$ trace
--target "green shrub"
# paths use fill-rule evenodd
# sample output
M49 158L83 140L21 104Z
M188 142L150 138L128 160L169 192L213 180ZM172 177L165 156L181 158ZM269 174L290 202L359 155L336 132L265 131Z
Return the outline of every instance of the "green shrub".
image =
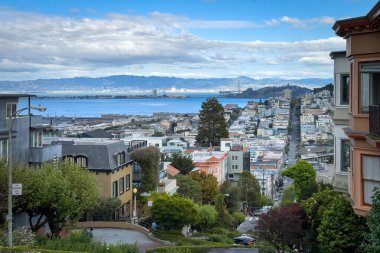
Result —
M261 241L258 242L253 245L255 246L253 247L258 248L259 252L260 253L274 253L276 252L275 248L271 245L265 242Z
M230 232L228 230L224 228L216 227L217 228L213 228L209 230L209 233L214 234L222 234L226 235Z
M207 239L208 241L217 242L232 244L233 243L232 240L225 235L212 235Z
M21 227L14 230L13 231L13 245L16 246L34 246L36 243L36 236L31 230L31 229L25 227ZM0 246L6 246L7 244L7 232L3 230L0 230Z

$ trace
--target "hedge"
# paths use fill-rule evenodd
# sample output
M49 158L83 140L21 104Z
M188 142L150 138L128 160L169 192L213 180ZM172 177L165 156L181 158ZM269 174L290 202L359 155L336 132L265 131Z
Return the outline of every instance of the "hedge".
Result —
M13 248L0 247L0 253L67 253L70 251L62 251L43 249L38 249L22 247L11 247ZM78 252L81 253L85 253L83 252Z

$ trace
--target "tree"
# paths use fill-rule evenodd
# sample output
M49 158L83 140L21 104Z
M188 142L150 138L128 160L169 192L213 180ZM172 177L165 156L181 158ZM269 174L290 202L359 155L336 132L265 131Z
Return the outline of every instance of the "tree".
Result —
M220 146L220 138L227 138L228 136L227 124L224 117L224 110L222 105L218 101L215 97L206 99L202 104L199 116L200 119L198 129L198 133L196 137L196 146Z
M208 205L202 205L198 207L199 222L198 224L201 228L202 229L207 229L214 225L216 223L218 216L218 214L214 206L210 205L206 204Z
M159 182L159 170L160 154L159 150L155 147L145 147L147 148L138 149L134 151L130 154L130 157L141 165L142 171L142 175L141 186L139 190L140 193L145 192L154 191L157 189Z
M294 190L294 186L292 185L285 188L284 191L283 195L281 199L280 206L286 206L294 204L295 194Z
M181 174L185 175L192 171L195 166L193 165L193 161L190 156L186 155L184 155L181 153L174 153L170 159L171 165L173 166L180 171Z
M369 232L366 239L368 240L368 245L366 245L366 252L371 253L375 253L380 252L380 189L375 187L374 192L374 193L372 197L372 208L369 215L367 222L367 224L369 228Z
M200 184L202 188L202 203L205 204L211 204L215 203L216 196L218 195L219 191L218 183L216 178L213 175L204 173L205 172L191 172L189 175L192 179L200 183Z
M220 187L220 192L226 196L225 201L227 209L232 213L232 212L236 211L240 211L240 206L241 200L240 202L241 194L241 190L239 187L232 185L231 181L225 180Z
M344 196L338 195L331 204L323 213L321 221L318 230L318 241L323 252L330 253L356 253L363 239L364 235L366 229L364 219L357 216L354 212L349 201Z
M192 200L197 203L202 203L202 187L200 183L198 181L194 180L189 176L182 175L178 175L174 178L176 178L178 187L177 192L180 196L185 197Z
M164 230L175 229L181 229L184 225L197 223L198 217L197 209L192 201L186 198L181 197L177 195L170 196L166 194L161 195L156 197L151 208L151 212L153 221L156 222L159 228Z
M271 210L267 213L261 215L256 227L255 226L255 230L259 239L266 241L275 247L278 252L285 252L286 247L292 248L294 244L299 250L302 239L304 231L303 230L303 222L304 222L302 218L303 214L302 208L297 204L293 204L293 205L276 208Z
M100 198L95 206L89 210L88 209L88 214L92 216L94 219L105 220L111 220L115 212L121 205L121 200L118 198Z
M53 236L58 236L66 224L70 221L77 221L84 212L94 206L99 197L98 183L94 175L86 169L81 168L77 165L65 162L66 163L52 164L44 164L41 169L36 169L22 168L14 174L19 177L18 181L23 184L23 197L15 199L15 205L22 211L26 212L29 216L29 220L30 226L34 232L36 231L46 223L48 223ZM34 216L38 216L37 221L33 221Z
M231 227L233 224L233 219L226 208L224 200L225 198L226 197L222 194L218 194L215 200L215 208L218 214L218 225L225 227Z
M316 183L316 172L312 165L306 161L302 160L300 160L294 165L290 167L288 167L280 174L283 176L289 177L293 179L294 181L294 189L297 201L301 201L301 196L306 197L304 193L309 191L310 187L312 187L317 184Z
M256 176L252 175L249 171L243 171L243 172L238 183L238 186L241 190L240 200L243 201L247 201L247 204L251 207L257 207L260 205L261 199L260 187L259 183L255 177Z

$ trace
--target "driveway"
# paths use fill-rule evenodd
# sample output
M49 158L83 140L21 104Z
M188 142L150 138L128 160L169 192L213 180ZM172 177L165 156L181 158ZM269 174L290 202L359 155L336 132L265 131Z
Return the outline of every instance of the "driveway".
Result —
M137 231L124 229L104 228L93 228L93 239L96 241L112 245L125 244L132 244L137 243L138 248L143 252L145 252L145 250L157 247L165 246L164 244L158 243L152 240L145 234Z

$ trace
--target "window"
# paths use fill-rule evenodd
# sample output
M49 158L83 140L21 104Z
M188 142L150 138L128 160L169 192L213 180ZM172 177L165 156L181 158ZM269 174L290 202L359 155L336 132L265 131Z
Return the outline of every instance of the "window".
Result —
M349 103L349 92L350 80L349 75L346 74L341 76L341 85L340 89L341 91L340 104L343 105L348 105Z
M7 103L6 106L6 116L7 118L11 118L13 114L15 114L17 110L17 104L15 103Z
M64 157L63 160L69 162L70 163L74 163L74 157L70 155L68 155Z
M124 151L117 154L117 165L121 165L121 164L125 163L125 153Z
M76 164L81 167L84 168L88 167L87 166L87 157L83 156L77 156L75 159Z
M117 197L118 195L118 181L117 180L113 182L113 187L112 191L113 193L113 197Z
M350 165L350 141L348 140L341 140L341 166L340 171L343 172L348 172Z
M126 192L130 190L130 175L129 173L126 177Z
M6 139L2 139L4 140L0 140L0 160L4 160L7 161L8 159L8 140Z
M363 182L363 187L364 203L367 204L372 204L372 202L371 198L373 194L373 189L376 187L380 187L380 157L378 156L362 155L362 170L363 176L362 174Z
M380 62L369 62L367 63L360 64L360 82L361 80L360 87L360 113L369 113L369 105L375 105L380 104Z
M229 174L228 177L230 178L234 178L234 175L233 174Z
M232 165L232 169L238 169L238 165Z
M31 147L42 147L42 130L36 130L31 133Z
M119 179L119 193L121 196L124 192L124 177L123 177Z

